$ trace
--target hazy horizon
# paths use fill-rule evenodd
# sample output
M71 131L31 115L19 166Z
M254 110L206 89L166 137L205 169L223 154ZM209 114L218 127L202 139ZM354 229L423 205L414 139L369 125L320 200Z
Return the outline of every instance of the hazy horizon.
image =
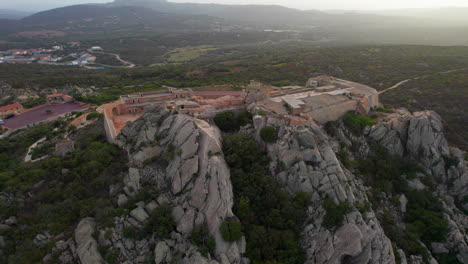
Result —
M414 8L432 8L455 7L468 7L468 1L464 0L383 0L379 1L371 0L330 0L326 1L318 0L310 0L306 1L302 0L169 0L169 2L186 3L186 2L195 3L208 3L231 4L246 5L250 4L271 5L278 5L305 10L311 9L322 10L339 10L362 11L372 11ZM0 3L0 9L13 9L21 11L37 11L77 4L94 3L106 3L114 1L112 0L25 0L15 0L14 2Z

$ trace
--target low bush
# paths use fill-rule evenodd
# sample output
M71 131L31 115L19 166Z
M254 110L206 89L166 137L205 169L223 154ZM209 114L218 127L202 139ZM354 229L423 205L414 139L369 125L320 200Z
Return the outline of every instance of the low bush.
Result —
M237 125L235 113L232 111L226 111L219 113L214 117L214 121L217 126L223 131L231 131L235 130L238 126Z
M216 246L216 243L213 237L211 237L207 228L205 225L201 225L203 226L198 226L194 228L191 234L190 239L192 243L193 244L197 246L199 251L202 255L206 256L210 253L212 255L214 251Z
M365 116L361 116L354 113L355 112L349 111L351 112L346 113L343 118L343 122L346 126L349 129L354 133L358 135L361 135L363 130L366 126L371 126L375 124L376 124L376 122L370 118Z
M350 206L347 202L336 205L332 198L327 197L323 202L323 206L326 212L323 222L323 226L329 229L330 229L334 228L338 226L343 222L344 218L345 215L351 211L351 207Z
M395 112L391 109L382 107L378 107L376 110L376 111L386 113L392 113Z
M144 226L142 231L144 235L153 234L160 239L168 238L171 232L175 229L176 225L172 214L170 206L166 204L162 204L154 210Z
M217 114L214 119L215 124L223 131L225 132L229 132L238 130L239 128L248 124L251 123L252 118L251 114L247 111L245 110L241 110L237 115L232 111L228 110Z
M272 143L276 141L277 139L277 132L276 128L269 126L265 126L267 127L263 127L260 131L260 136L264 142Z
M86 116L86 120L91 120L100 118L104 115L102 114L97 112L93 112L91 113Z
M234 221L226 221L228 220L224 221L220 227L220 229L223 239L227 241L232 242L240 240L242 236L242 226L240 222Z

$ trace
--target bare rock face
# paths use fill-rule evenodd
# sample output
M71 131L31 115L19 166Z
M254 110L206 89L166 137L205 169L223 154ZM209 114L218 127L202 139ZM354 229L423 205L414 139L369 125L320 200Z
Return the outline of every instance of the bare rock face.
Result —
M437 113L430 111L416 112L412 114L406 111L398 111L397 113L390 115L383 121L372 127L369 137L377 142L388 150L392 154L400 156L409 156L417 161L430 173L439 178L446 180L445 171L444 167L445 163L443 157L451 154L446 140L443 133L443 127L441 119Z
M157 242L155 250L155 259L161 263L165 263L173 256L182 254L182 263L213 263L199 254L189 253L188 248L193 247L187 240L195 226L206 225L211 235L216 241L215 258L223 263L241 263L241 254L237 243L229 243L223 240L219 230L221 224L225 218L234 217L232 210L233 202L233 195L229 169L223 157L220 131L206 122L184 115L170 115L163 110L145 114L143 117L124 129L119 139L128 142L124 146L129 153L130 161L140 170L141 182L151 182L160 193L165 193L161 197L173 208L172 212L177 225L176 230L177 237L182 237L170 243ZM144 214L134 211L136 217ZM146 161L140 158L147 157ZM152 152L148 153L148 147Z
M460 150L456 148L450 148L444 136L441 117L436 113L432 111L428 111L416 112L412 114L402 108L394 114L389 115L382 121L372 127L368 137L384 147L391 153L398 156L412 159L419 163L424 169L426 174L432 176L442 182L447 184L448 191L451 195L458 196L459 200L463 200L463 196L468 192L468 173L464 159L464 153Z
M88 217L81 220L77 227L75 231L75 239L77 247L76 251L79 259L82 264L95 264L104 263L102 258L98 251L97 244L96 240L92 236L95 229L95 222L93 218Z
M312 121L304 121L300 125L288 119L277 119L273 117L255 116L254 121L255 131L259 140L258 134L262 127L267 125L276 126L278 133L278 141L272 144L266 144L266 148L271 159L270 170L285 187L289 192L306 192L311 194L313 202L308 209L310 220L303 232L303 245L307 253L307 263L350 263L395 263L395 258L390 240L386 237L373 211L367 212L363 215L353 207L355 202L366 203L367 199L363 185L347 170L340 163L325 132ZM325 212L322 206L323 201L326 197L330 197L337 203L348 202L353 209L346 216L342 226L332 230L323 227L323 220Z

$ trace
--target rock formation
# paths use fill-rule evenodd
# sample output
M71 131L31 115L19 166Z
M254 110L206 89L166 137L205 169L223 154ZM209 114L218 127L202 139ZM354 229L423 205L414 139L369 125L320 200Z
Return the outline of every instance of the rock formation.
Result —
M221 136L219 130L205 121L196 119L185 115L171 115L163 110L149 110L143 117L125 128L118 139L125 142L124 147L128 150L131 163L136 167L130 170L139 171L139 176L127 181L126 186L134 185L133 190L138 189L136 182L151 184L161 193L158 203L168 203L171 207L177 226L170 239L163 241L157 241L154 251L156 263L165 263L176 255L182 256L181 263L218 263L202 256L189 241L190 235L195 226L206 225L211 235L216 241L215 259L222 263L241 263L242 248L236 243L228 243L222 239L219 228L223 220L234 216L232 212L233 196L229 170L223 156L221 145ZM131 216L140 222L144 222L146 215L145 210L141 208L131 211ZM129 191L126 195L133 195Z
M396 113L389 115L382 121L370 128L369 138L383 146L391 153L398 156L413 160L424 169L424 174L417 174L418 178L408 181L409 186L418 190L427 188L420 180L426 178L432 179L437 182L436 189L438 195L443 198L444 210L450 213L445 215L450 227L446 244L436 243L431 249L435 253L446 247L460 253L456 256L460 262L464 263L468 262L468 247L466 241L466 235L463 226L467 227L468 217L457 209L454 204L454 198L460 202L464 210L468 209L468 202L464 198L468 192L468 173L463 152L456 148L450 148L444 136L442 120L438 114L432 111L416 112L412 114L404 109L399 109Z
M279 181L283 183L290 192L306 192L312 195L313 204L308 209L310 220L303 233L303 245L307 253L307 263L341 263L346 260L346 263L396 263L390 240L386 237L372 209L363 214L354 208L351 212L347 214L345 223L335 230L327 230L322 224L325 212L322 206L324 199L328 196L338 203L348 202L353 207L354 202L366 203L367 199L363 185L347 170L339 162L333 150L332 145L324 131L312 121L305 120L299 125L286 118L279 118L263 116L254 116L254 132L259 141L259 132L263 126L275 126L278 131L278 139L276 143L265 146L271 159L270 170Z
M96 240L92 236L95 230L95 223L94 219L90 218L85 218L80 221L75 231L75 239L77 247L76 251L79 259L82 264L95 264L104 263L102 258L98 251L97 244Z

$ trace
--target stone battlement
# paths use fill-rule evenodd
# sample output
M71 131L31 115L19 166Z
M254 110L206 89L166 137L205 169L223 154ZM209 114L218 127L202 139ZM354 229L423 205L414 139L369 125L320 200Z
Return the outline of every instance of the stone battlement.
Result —
M377 107L379 103L378 92L374 89L368 86L328 76L319 76L308 80L306 86L293 86L277 87L253 81L241 91L194 91L189 88L180 89L171 87L163 90L122 95L118 101L103 106L108 137L114 139L120 132L127 122L136 120L141 116L145 107L152 105L161 105L174 112L186 114L199 118L213 118L217 113L227 110L239 110L253 104L259 109L263 109L268 113L280 116L289 116L296 124L307 120L313 120L319 123L324 123L338 119L348 111L355 111L366 115L372 107Z

